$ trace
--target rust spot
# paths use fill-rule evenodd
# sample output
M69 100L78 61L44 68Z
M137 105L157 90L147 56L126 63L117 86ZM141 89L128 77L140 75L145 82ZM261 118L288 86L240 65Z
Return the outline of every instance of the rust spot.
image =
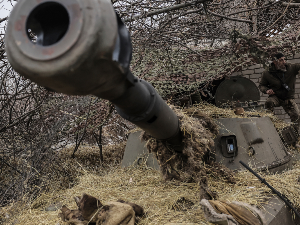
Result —
M19 20L15 22L15 27L14 25L15 29L15 30L20 31L22 28L22 22Z
M26 16L21 16L21 19L16 21L14 27L16 31L21 31L24 26L24 31L25 29L25 22L27 18Z
M43 50L42 53L44 55L52 55L54 53L54 49L52 48L47 48Z

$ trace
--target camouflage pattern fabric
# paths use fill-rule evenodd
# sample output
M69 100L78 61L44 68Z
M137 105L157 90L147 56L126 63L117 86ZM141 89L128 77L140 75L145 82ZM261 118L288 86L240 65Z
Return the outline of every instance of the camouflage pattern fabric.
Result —
M300 114L299 109L297 105L294 100L295 99L291 99L283 100L279 98L275 95L270 95L266 101L265 106L268 110L274 112L274 107L277 107L282 106L285 111L290 117L292 124L293 122L293 128L297 131L295 132L299 133L300 121Z

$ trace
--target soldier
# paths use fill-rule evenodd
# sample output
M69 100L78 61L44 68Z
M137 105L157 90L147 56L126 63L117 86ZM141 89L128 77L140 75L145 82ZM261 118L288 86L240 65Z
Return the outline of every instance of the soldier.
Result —
M282 106L285 111L290 117L293 124L294 130L298 133L299 128L300 124L300 113L297 105L294 100L295 88L296 76L300 68L300 64L292 64L286 63L284 55L282 53L278 53L274 56L273 61L270 65L269 69L264 71L260 82L259 87L260 91L264 93L270 95L266 101L265 106L270 111L274 112L274 107Z

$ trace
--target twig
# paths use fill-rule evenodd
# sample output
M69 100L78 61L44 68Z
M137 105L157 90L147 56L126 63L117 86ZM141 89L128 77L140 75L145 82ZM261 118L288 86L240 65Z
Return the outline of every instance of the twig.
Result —
M10 188L12 188L18 181L17 180L12 184L11 184L3 194L1 200L0 201L0 205L1 203L4 199L5 195L6 195Z
M293 0L290 0L289 4L287 5L284 11L280 17L271 25L262 31L259 32L259 35L263 33L267 30L271 28L274 24L276 24L279 20L280 19L284 16L289 6L292 1Z
M249 20L240 19L236 18L232 18L227 16L215 13L209 10L207 10L207 12L215 16L230 20L235 21L249 23L253 24L255 22L253 22Z
M32 110L22 115L15 119L15 122L7 124L1 128L0 129L0 133L8 129L9 128L14 126L20 122L21 122L21 120L28 116L30 114L34 112L42 106L42 104L38 106Z
M98 213L103 207L103 206L99 208L98 209L95 213L91 218L88 223L88 224L92 221L96 214L98 214ZM97 202L98 204L98 201Z
M177 16L170 18L173 20L186 15L199 12L203 10L202 8L200 9L188 11L184 13Z
M170 7L164 8L158 10L152 11L143 15L141 14L133 16L130 18L128 18L124 19L124 22L129 22L142 18L151 17L149 16L157 15L163 13L169 12L170 11L179 9L183 8L196 4L201 3L203 3L209 0L197 0L195 1L189 2L175 5Z
M78 144L76 140L76 145L73 152L72 156L74 159L75 154L79 147L82 141L83 140L86 133L86 129L87 127L88 121L90 114L92 99L91 97L88 110L86 119L84 128L83 133L79 141L78 140Z
M272 6L276 4L280 3L281 0L274 2L271 4L256 8L244 10L228 14L227 16L235 15L238 14L246 12L258 10L271 7Z
M85 173L88 173L79 162L76 161L77 164L82 168Z
M284 6L295 7L300 7L300 3L292 3L282 2L283 7Z
M0 23L2 23L2 22L7 20L9 18L7 17L0 19Z
M4 161L5 160L1 158L2 163L6 165L14 170L20 174L23 175L23 173L9 164L8 163Z

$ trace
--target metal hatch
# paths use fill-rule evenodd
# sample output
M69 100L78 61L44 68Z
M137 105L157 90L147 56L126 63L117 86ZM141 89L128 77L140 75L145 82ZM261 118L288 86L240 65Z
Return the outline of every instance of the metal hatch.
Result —
M241 159L244 163L251 164L252 167L264 170L268 169L272 172L279 172L289 167L289 163L291 158L282 142L280 137L269 117L262 117L258 118L228 118L216 119L219 127L219 135L215 138L216 161L222 163L227 167L234 170L238 169L242 169L242 166L238 163ZM238 149L238 151L230 157L225 157L223 149L229 147L224 145L224 140L222 143L222 138L230 137L231 136L236 138L236 146L233 146L233 149Z

